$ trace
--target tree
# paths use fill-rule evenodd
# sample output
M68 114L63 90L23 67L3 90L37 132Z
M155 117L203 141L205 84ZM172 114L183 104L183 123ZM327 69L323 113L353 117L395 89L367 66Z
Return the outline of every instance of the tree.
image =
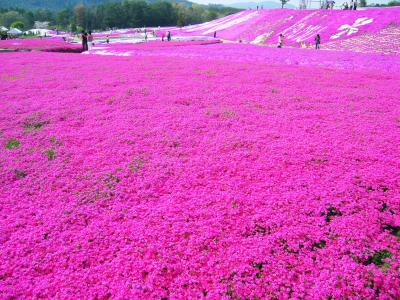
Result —
M365 0L360 0L360 7L366 7L367 5L367 1Z
M16 21L12 23L11 26L12 28L16 28L22 30L25 26L26 25L22 22L20 21Z
M75 21L78 27L79 26L85 28L85 7L82 5L84 4L80 4L76 6L75 7L74 9Z
M10 25L14 22L19 21L23 22L24 20L23 16L18 12L13 10L5 12L1 14L0 15L0 25L2 25L6 27L10 27Z
M56 16L56 24L62 27L62 28L66 28L73 22L74 14L73 16L73 11L70 9L65 9L63 10L58 12Z
M280 0L282 7L283 9L284 7L284 5L288 2L290 1L288 0Z

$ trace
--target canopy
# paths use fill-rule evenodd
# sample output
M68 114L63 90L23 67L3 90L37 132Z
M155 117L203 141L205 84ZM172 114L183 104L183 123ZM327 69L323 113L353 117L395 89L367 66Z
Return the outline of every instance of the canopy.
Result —
M22 33L22 31L16 28L11 28L8 32L8 34L15 35L21 35Z

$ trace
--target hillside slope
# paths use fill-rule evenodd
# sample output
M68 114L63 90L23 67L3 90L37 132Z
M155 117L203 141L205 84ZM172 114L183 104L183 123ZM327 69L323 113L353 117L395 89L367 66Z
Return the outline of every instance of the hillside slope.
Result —
M281 9L254 11L256 10L248 10L206 23L174 29L172 33L176 35L205 35L212 36L216 31L218 38L237 41L276 45L279 34L283 33L285 37L285 45L297 47L303 42L313 44L316 34L320 33L322 44L331 49L352 49L357 51L368 52L400 53L400 8L388 8L386 9L373 9L353 11L335 10L330 11L324 10L301 10Z

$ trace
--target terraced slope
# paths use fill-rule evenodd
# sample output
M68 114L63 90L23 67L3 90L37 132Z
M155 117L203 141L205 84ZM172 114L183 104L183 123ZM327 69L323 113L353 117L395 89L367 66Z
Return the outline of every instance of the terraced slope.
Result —
M384 9L372 9L355 11L329 10L300 10L282 9L255 11L250 9L224 18L201 24L173 29L172 33L176 35L206 35L211 36L217 31L217 37L223 39L260 44L275 45L281 32L285 37L285 45L299 47L301 43L311 46L317 33L321 35L321 43L331 49L342 49L366 52L400 53L400 8L388 8Z

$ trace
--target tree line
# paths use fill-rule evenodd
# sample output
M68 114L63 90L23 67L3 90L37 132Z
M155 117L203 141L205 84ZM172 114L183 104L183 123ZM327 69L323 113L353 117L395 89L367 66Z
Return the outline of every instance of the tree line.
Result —
M29 29L33 27L35 21L46 22L50 22L50 27L75 32L85 29L88 30L103 30L113 28L149 27L158 26L182 26L200 23L216 19L239 11L238 9L217 5L201 5L193 3L188 4L159 1L151 3L141 0L126 0L121 2L107 3L96 5L87 5L79 4L73 7L69 7L59 11L53 11L45 9L32 10L28 10L20 8L0 9L0 25L10 27L13 23L24 29Z

